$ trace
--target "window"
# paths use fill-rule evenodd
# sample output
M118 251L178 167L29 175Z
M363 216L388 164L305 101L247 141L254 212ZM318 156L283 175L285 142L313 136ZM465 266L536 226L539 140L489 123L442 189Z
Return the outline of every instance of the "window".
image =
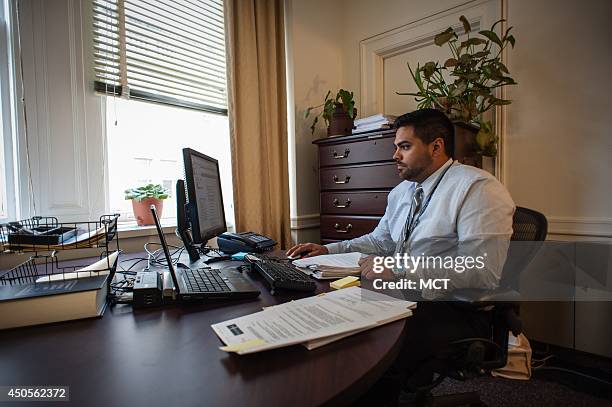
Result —
M149 183L160 183L170 191L170 197L165 201L162 216L162 223L173 225L176 219L175 190L176 179L184 179L183 168L182 148L189 147L219 160L225 213L228 226L234 225L233 196L228 121L226 116L219 115L187 109L123 99L118 97L107 97L106 109L109 188L109 202L111 211L120 213L122 222L135 222L130 201L124 200L124 189Z
M154 0L94 0L93 5L94 48L96 76L95 89L106 94L122 95L129 98L153 101L227 115L226 88L225 42L222 0Z
M225 42L222 0L93 0L93 27L95 78L95 90L106 95L106 126L108 161L108 200L111 211L121 213L123 221L134 221L130 201L123 200L125 189L158 182L169 190L170 196L164 206L162 221L172 223L176 220L175 189L176 180L183 177L182 147L190 147L219 160L227 225L234 225L228 121L227 116Z
M13 121L15 104L12 85L14 81L12 66L12 55L10 21L10 6L5 0L0 0L0 222L17 219L15 183L13 175L14 165L13 153L14 137Z

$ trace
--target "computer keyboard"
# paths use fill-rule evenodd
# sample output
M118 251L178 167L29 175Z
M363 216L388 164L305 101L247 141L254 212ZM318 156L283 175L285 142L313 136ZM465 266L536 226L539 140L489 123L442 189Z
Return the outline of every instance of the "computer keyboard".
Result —
M202 269L182 269L185 277L184 281L191 292L227 292L231 290L224 281L217 270L200 268Z
M316 284L306 275L291 264L284 262L276 261L264 258L257 261L253 262L254 269L262 275L271 286L271 294L275 294L276 289L284 289L311 292L316 289Z

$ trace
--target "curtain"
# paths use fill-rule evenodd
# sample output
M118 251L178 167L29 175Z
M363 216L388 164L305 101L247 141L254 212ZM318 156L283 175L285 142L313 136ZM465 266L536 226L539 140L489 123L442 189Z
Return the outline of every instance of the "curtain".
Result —
M278 242L281 248L288 248L291 243L290 235L286 98L284 32L283 0L225 0L225 12L228 84L228 98L236 227L237 231L252 231L267 235Z

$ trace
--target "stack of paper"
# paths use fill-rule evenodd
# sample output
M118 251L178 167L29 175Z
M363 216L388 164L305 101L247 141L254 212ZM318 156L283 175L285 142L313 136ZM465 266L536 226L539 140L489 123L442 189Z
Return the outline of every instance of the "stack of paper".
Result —
M353 134L382 129L386 129L390 128L393 124L397 116L388 115L384 115L383 113L355 120L354 124L356 128L353 132Z
M40 244L5 244L5 249L22 250L35 250L40 249L44 250L67 249L71 249L95 247L99 242L106 238L106 230L104 226L94 230L77 230L77 234L68 239L62 241L58 244L54 245Z
M223 351L247 354L297 344L302 344L311 350L342 338L410 316L416 303L402 300L398 300L384 294L353 287L318 296L306 298L267 308L259 312L212 325L213 330L226 345L220 348Z
M294 265L301 268L307 268L314 271L313 277L320 279L334 279L349 276L360 276L359 260L367 255L357 252L350 253L330 254L301 259L293 261Z

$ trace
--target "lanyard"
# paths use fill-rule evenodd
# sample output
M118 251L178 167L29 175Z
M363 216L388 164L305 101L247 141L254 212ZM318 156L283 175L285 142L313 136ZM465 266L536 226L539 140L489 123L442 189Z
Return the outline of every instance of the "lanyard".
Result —
M409 227L407 228L404 240L404 244L408 240L412 232L419 222L422 215L427 208L431 200L433 195L440 183L442 179L453 164L454 164L454 159L437 179L434 185L425 202L417 214L413 214L412 217L416 217L416 219L410 219ZM412 208L415 200L412 200L410 208L410 213L412 213Z

